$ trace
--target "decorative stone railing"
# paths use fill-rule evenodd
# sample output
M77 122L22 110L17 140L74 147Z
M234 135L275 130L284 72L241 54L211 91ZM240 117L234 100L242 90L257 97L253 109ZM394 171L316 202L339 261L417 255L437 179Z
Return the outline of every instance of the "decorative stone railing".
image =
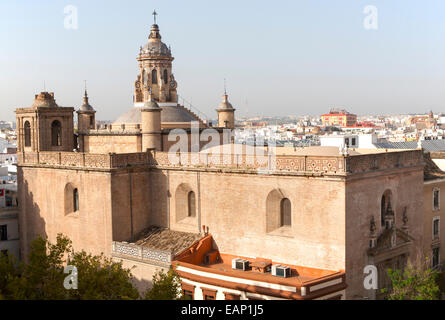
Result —
M112 253L133 258L144 261L158 263L166 265L170 265L174 258L173 254L171 252L158 250L141 246L135 244L124 242L120 242L112 241Z
M155 165L170 167L209 168L219 168L257 170L267 172L279 171L286 172L334 173L345 173L345 157L341 156L327 156L323 157L309 156L295 156L269 155L266 153L262 155L234 154L219 154L197 153L179 153L157 152L155 156Z
M320 156L264 155L228 154L184 153L178 154L163 152L157 152L154 157L155 159L155 165L166 167L217 168L250 169L268 172L300 172L312 174L339 174L367 172L382 169L392 169L404 167L423 166L423 153L419 150L409 150L409 151L378 153L370 153L361 155L345 156Z
M23 153L18 153L18 164L21 165L33 164L57 166L74 167L80 167L111 168L112 160L112 154L93 154L85 153L63 152L42 152L30 153L27 152Z
M144 166L168 168L215 169L255 170L266 173L277 172L290 172L310 174L318 174L341 175L387 169L418 166L423 165L423 154L421 150L410 150L406 151L381 153L370 153L361 155L343 156L314 156L270 155L226 154L191 153L180 153L158 152L153 151L137 153L118 154L114 153L104 154L77 153L71 152L56 152L18 153L18 165L42 165L84 168L109 169L137 166Z
M152 165L154 162L152 153L140 153L118 154L114 153L104 154L78 153L72 152L44 152L30 153L26 152L24 153L18 153L18 165L38 165L61 166L65 167L88 168L110 169L115 168L121 168L130 166L145 165Z

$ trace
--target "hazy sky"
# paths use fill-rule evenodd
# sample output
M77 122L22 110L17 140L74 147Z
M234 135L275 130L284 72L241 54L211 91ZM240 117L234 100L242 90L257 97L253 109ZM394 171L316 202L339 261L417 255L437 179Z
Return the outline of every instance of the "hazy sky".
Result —
M274 1L252 0L152 0L69 0L0 0L0 119L14 119L13 109L31 105L35 94L43 90L44 80L48 91L54 91L57 103L62 106L80 106L82 102L83 80L87 79L91 105L97 110L97 119L113 120L132 106L133 85L138 71L136 59L140 46L147 42L153 9L159 13L158 22L164 42L172 47L174 58L173 71L178 82L178 93L211 118L216 118L215 109L220 102L223 91L223 79L227 78L229 99L237 110L237 115L317 115L328 111L330 107L343 106L353 113L367 114L445 111L445 0L278 0ZM365 30L363 23L366 16L363 11L368 4L378 7L378 30ZM78 7L78 30L64 29L64 9L68 4Z

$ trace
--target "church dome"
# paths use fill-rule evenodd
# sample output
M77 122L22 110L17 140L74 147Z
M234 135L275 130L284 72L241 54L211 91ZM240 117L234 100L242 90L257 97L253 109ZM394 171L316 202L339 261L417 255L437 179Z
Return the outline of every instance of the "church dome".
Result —
M200 119L185 108L179 105L174 106L161 106L161 123L173 123L177 122L182 123L196 121L201 121ZM122 115L116 120L112 124L140 124L142 120L141 114L141 110L146 107L139 107L135 106ZM149 101L145 103L150 103Z
M141 46L140 53L140 57L149 57L162 56L171 57L171 50L161 40L161 36L159 32L159 28L157 24L153 24L151 27L149 39L148 43L142 47Z
M36 95L35 94L35 99L32 108L46 107L49 108L57 108L58 106L55 101L53 92L50 93L46 92L41 92L40 94Z

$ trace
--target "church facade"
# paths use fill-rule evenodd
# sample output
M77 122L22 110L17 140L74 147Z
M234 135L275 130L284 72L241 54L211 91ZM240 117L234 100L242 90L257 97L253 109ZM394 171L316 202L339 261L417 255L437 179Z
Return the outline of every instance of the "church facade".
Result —
M224 136L225 131L235 128L235 111L226 94L217 110L218 122L214 127L178 103L177 84L173 74L171 49L162 42L157 24L151 27L148 43L141 48L137 60L140 70L135 83L133 107L106 128L96 128L96 114L85 91L84 103L77 111L77 133L74 129L74 108L59 107L53 93L42 92L36 96L32 107L17 109L19 212L22 257L26 258L31 240L39 233L54 241L58 232L68 235L76 249L109 256L124 262L126 266L136 266L134 273L141 287L148 286L154 270L174 266L182 278L184 293L196 299L357 299L378 297L378 290L367 290L363 284L365 266L373 264L379 269L379 289L385 287L385 268L400 266L423 245L423 159L421 150L392 151L382 150L339 150L333 147L280 148L260 159L243 148L237 149ZM227 144L228 148L207 148L200 138L193 146L193 130L202 135L212 128L219 144ZM169 139L173 130L181 129L191 152L170 151L177 141Z

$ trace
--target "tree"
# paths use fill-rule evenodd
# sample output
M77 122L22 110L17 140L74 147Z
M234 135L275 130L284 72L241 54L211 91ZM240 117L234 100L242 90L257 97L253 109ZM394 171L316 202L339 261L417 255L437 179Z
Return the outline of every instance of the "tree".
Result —
M11 295L14 290L13 288L13 284L19 276L17 268L17 261L12 255L8 255L0 254L0 300L5 299Z
M78 273L78 290L70 290L70 297L77 299L102 300L120 300L139 299L139 294L136 288L132 285L131 281L132 277L131 270L123 268L122 263L113 262L112 260L103 256L103 254L99 256L94 256L83 251L73 255L68 264L76 266Z
M65 276L63 272L64 257L68 254L71 248L71 240L58 234L56 244L52 244L40 236L32 241L28 258L28 263L23 263L18 266L16 270L19 276L13 279L10 285L11 289L12 287L10 296L5 298L16 299L32 299L45 300L66 299L67 293L63 283Z
M173 268L171 268L165 273L162 269L154 274L152 279L153 287L145 292L144 297L147 300L180 300L185 299L182 294L181 286L181 282L180 278Z
M32 241L28 262L16 265L5 257L0 258L0 294L6 299L37 299L41 300L78 299L139 299L138 290L131 284L131 270L123 268L121 263L114 262L102 255L94 256L83 251L79 252L74 252L71 241L65 236L58 234L55 245L39 236ZM69 275L64 273L64 268L67 264L75 266L78 272L78 289L67 290L64 286L64 279Z
M391 290L385 289L381 291L388 293L387 300L435 300L440 298L440 291L437 282L438 272L430 267L429 260L424 258L423 262L414 264L409 261L404 270L396 270L388 269L388 275L392 284Z

